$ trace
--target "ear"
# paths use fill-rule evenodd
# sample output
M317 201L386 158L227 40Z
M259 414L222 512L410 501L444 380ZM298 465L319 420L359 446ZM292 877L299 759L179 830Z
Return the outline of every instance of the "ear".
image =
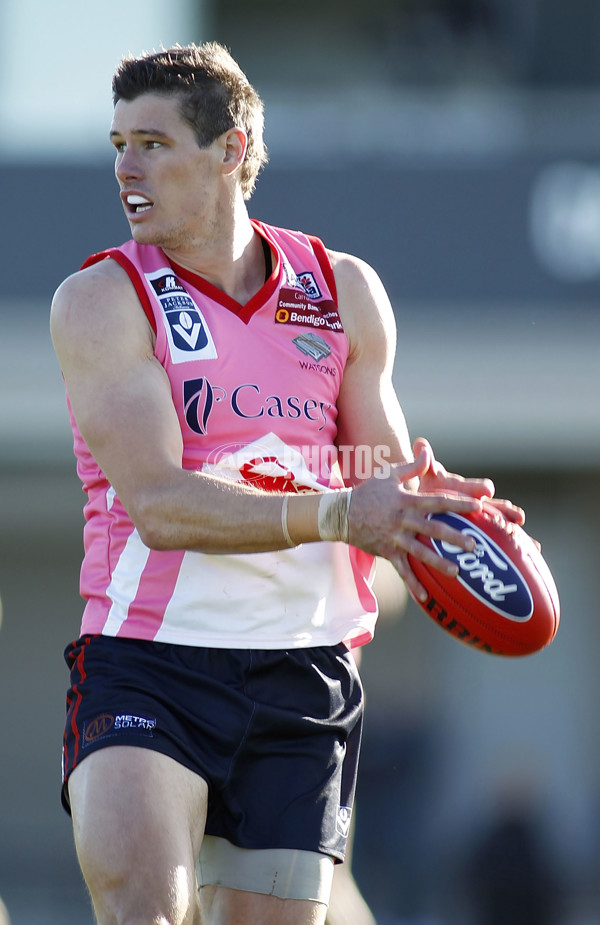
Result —
M235 127L222 134L219 140L223 151L222 160L222 170L225 175L231 175L239 168L245 159L248 143L247 135L240 127Z

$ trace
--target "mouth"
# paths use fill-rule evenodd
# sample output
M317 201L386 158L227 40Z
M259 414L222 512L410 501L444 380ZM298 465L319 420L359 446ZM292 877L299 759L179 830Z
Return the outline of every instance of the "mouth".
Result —
M153 202L143 195L135 193L123 193L122 198L127 212L129 216L133 216L140 215L150 210L153 206Z

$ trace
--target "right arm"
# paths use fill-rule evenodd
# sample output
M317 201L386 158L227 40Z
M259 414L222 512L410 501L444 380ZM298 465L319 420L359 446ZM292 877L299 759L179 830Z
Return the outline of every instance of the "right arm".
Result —
M157 550L182 549L212 553L246 553L282 549L288 546L282 527L282 495L263 492L246 483L237 483L182 468L183 440L167 374L154 354L154 336L131 283L124 270L112 260L106 260L68 278L56 292L51 313L51 331L77 425L93 457L106 476L146 545ZM394 520L395 542L446 571L451 566L414 538L416 533L434 530L423 515L430 510L468 510L478 506L477 502L443 498L443 493L426 499L408 493ZM295 544L319 541L318 510L321 496L317 493L287 495L289 532ZM420 475L427 468L427 454L416 461L395 467L394 481L401 494L403 483ZM386 493L386 484L371 480L369 499ZM448 539L464 546L465 539L457 532L444 528ZM363 546L358 536L353 542L371 552L371 542Z
M156 549L185 549L216 553L266 551L286 547L281 524L282 497L259 491L249 484L232 482L182 468L182 435L166 372L154 355L154 336L126 273L113 260L106 260L68 278L56 292L51 311L51 333L77 424L91 453L113 487L146 545ZM304 541L317 540L316 519L317 498L304 496L304 505L315 509L313 534L303 537Z

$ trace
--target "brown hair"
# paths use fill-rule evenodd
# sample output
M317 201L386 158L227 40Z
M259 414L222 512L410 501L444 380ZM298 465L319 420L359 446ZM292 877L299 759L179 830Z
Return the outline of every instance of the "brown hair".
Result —
M264 112L263 103L241 69L223 45L212 42L201 45L175 46L169 49L124 58L116 69L112 83L113 101L115 105L121 99L130 101L147 92L177 94L180 98L180 109L182 116L195 132L200 147L207 147L224 132L236 126L244 130L249 140L241 174L242 191L245 199L250 198L260 171L269 158L263 140Z

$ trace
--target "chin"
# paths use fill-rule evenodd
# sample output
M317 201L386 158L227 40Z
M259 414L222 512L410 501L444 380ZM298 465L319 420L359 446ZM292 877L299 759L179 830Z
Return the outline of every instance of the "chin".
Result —
M136 243L141 244L146 244L160 246L161 243L159 234L150 228L135 224L130 226L131 236Z
M176 234L170 234L166 231L153 228L149 225L140 224L131 226L131 235L135 242L139 244L151 245L162 248L178 248L181 244L181 236Z

